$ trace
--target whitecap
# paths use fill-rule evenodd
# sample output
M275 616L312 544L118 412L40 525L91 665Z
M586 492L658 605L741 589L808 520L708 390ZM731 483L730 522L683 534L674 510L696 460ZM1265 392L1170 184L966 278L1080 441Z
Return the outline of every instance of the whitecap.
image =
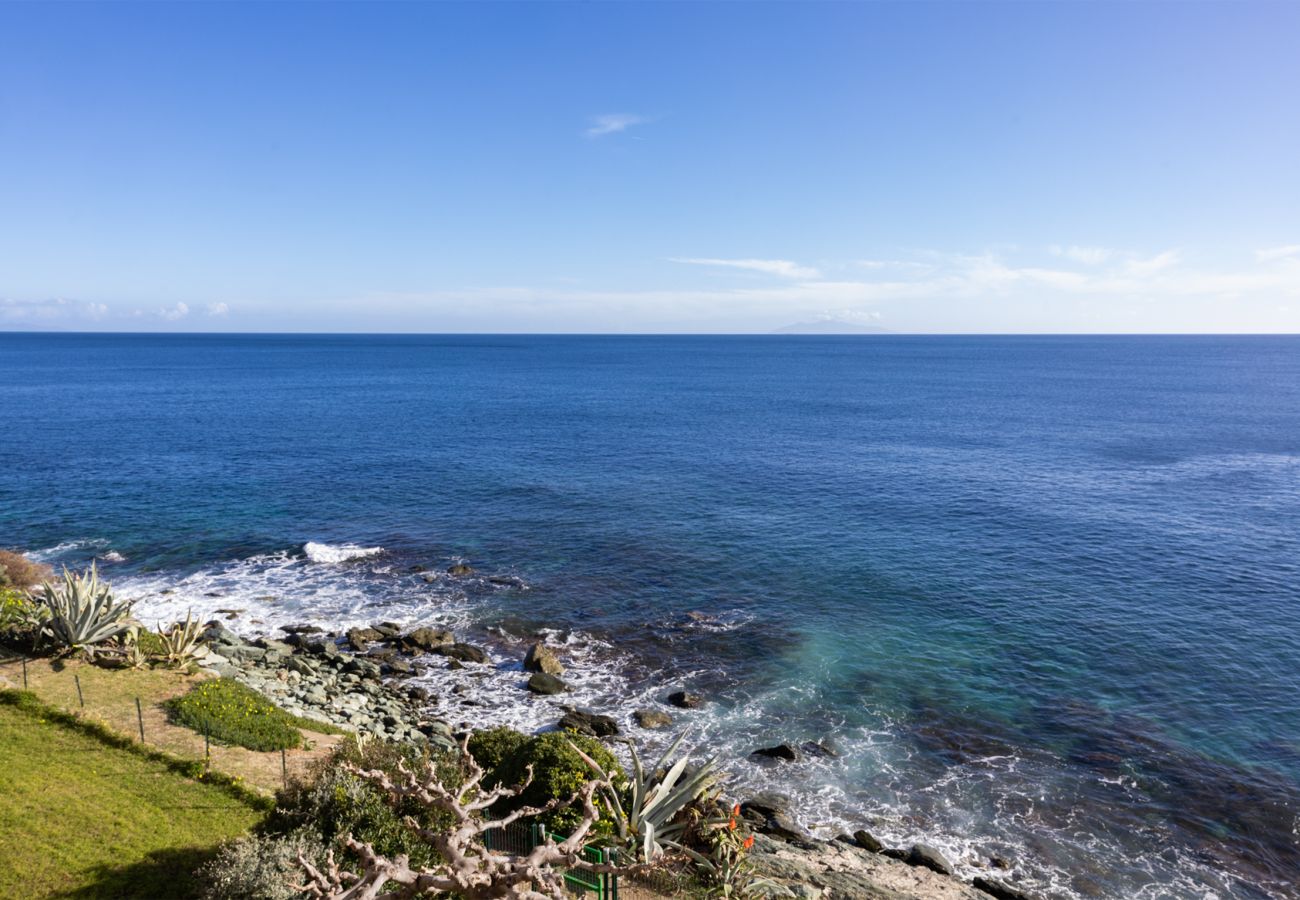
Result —
M385 550L381 547L363 547L352 544L333 545L308 541L303 547L303 551L309 560L318 563L339 563L376 556Z

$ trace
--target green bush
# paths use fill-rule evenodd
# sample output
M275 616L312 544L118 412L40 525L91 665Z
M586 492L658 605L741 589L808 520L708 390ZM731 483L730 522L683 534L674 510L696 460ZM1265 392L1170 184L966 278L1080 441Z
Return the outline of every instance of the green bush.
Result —
M590 756L619 782L625 781L624 771L614 756L598 739L569 732L551 732L529 738L495 768L489 779L492 784L519 785L527 776L527 766L532 764L534 772L533 781L521 795L504 804L507 809L523 805L540 806L555 798L569 798L593 777L593 772L569 744L575 745ZM575 827L581 817L581 811L570 807L552 811L541 819L549 829L560 834L566 834ZM612 833L613 821L605 814L594 829L597 834Z
M30 629L40 621L40 607L23 592L15 588L7 587L0 587L0 631Z
M331 756L316 765L305 782L295 783L277 795L277 813L267 822L268 833L292 834L306 828L314 831L324 845L343 851L338 843L345 834L373 845L376 852L391 857L401 854L410 855L412 865L430 865L437 862L436 852L403 821L408 815L424 828L448 828L452 823L451 815L434 810L411 798L395 803L374 784L346 770L347 765L397 775L399 761L417 771L431 758L427 750L412 745L350 739L342 743ZM431 757L439 767L444 785L458 785L462 776L454 756ZM344 852L342 857L354 863L349 853Z
M325 860L325 849L318 834L308 828L285 835L259 834L248 835L224 845L213 859L196 873L204 888L201 900L297 900L309 896L291 886L305 882L306 876L298 861L299 855L319 867Z
M329 724L293 716L275 706L261 694L231 679L222 678L197 684L189 693L168 701L166 705L174 721L200 732L206 732L214 740L260 751L298 748L302 743L301 728L321 733L341 733L342 729Z
M529 739L527 735L506 726L500 726L491 729L474 732L468 743L468 750L478 764L489 774L507 758L519 750Z

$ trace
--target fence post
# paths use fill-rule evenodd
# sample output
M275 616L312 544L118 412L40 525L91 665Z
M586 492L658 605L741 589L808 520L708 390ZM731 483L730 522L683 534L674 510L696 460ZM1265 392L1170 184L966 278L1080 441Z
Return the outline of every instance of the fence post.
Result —
M24 690L28 690L28 680L27 661L24 656L22 660L23 684Z
M83 710L85 706L83 693L79 678L79 675L74 673L74 678L80 706Z
M205 771L210 771L210 721L205 717L204 724L205 752Z
M288 784L287 767L287 756L285 748L281 748L282 776L283 785L287 789Z
M141 703L139 696L135 697L135 703L137 710L137 715L141 742L145 744L145 735Z

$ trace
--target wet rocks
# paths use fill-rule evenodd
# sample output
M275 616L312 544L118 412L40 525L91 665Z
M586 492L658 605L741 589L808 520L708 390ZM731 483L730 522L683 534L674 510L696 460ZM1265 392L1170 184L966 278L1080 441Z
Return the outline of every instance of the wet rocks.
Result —
M280 630L288 634L318 634L322 633L322 629L316 625L306 624L297 624L295 625L280 626Z
M633 717L639 727L646 729L656 729L670 726L673 721L671 716L661 711L650 709L638 709L633 712Z
M975 888L999 900L1032 900L1031 896L1023 891L1008 885L1003 882L980 876L974 879L972 883Z
M400 636L402 628L397 623L389 622L381 622L371 625L370 629L380 635L380 639L389 640Z
M750 757L762 758L793 762L798 761L801 757L798 749L787 743L782 743L774 746L757 749L751 752Z
M553 651L541 642L537 642L531 645L525 657L523 665L526 670L555 676L564 675L565 668Z
M685 691L678 691L668 695L667 700L669 704L679 708L688 709L696 709L704 705L704 699L699 695Z
M398 648L404 652L411 653L425 653L430 652L444 645L452 644L454 639L450 631L434 629L427 627L419 627L397 639Z
M918 843L911 846L904 861L910 865L924 867L948 876L954 875L954 869L938 849L926 844Z
M471 566L464 564L453 564L446 569L447 574L457 577L464 577L474 574L474 570Z
M369 647L371 643L382 640L384 636L379 632L370 628L353 628L346 632L347 641L357 652L365 652Z
M462 662L484 663L488 661L487 654L481 649L472 645L463 643L453 643L433 648L431 652Z
M862 849L872 853L880 853L884 848L882 843L873 835L868 831L860 829L854 832L852 839L855 844Z
M607 737L619 734L619 729L617 723L612 717L570 708L560 720L557 726L563 730L569 730L596 737Z
M782 794L762 793L741 804L741 814L758 832L787 841L806 841L807 835L790 814L790 799Z
M554 695L562 693L568 690L567 685L559 678L549 673L537 672L528 679L527 686L528 690L536 694L545 695Z
M809 756L813 758L838 758L841 754L825 740L819 741L808 741L801 744L800 749Z

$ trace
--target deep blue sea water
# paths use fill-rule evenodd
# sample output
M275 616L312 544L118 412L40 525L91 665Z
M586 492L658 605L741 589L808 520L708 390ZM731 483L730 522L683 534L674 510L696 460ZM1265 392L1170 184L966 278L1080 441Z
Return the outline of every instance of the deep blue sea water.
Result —
M683 686L713 698L704 710L677 715L707 744L728 749L741 792L774 787L797 798L804 823L827 834L866 825L891 843L924 838L943 847L969 876L1002 855L1021 884L1052 897L1297 897L1300 871L1300 337L818 337L142 336L0 334L0 541L70 565L96 557L147 618L238 607L245 630L304 620L343 625L389 618L450 623L491 648L499 668L467 690L467 708L441 689L463 672L431 675L451 719L542 727L559 717L550 700L527 700L516 662L535 633L569 645L578 703L621 715ZM743 759L757 745L829 738L842 757L765 767ZM481 578L425 577L455 561L469 561Z

